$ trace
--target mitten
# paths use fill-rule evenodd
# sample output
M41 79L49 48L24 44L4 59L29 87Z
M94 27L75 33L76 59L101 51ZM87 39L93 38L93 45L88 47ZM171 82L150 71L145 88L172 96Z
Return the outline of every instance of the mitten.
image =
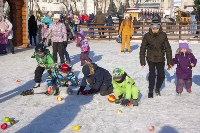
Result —
M85 90L83 91L82 92L83 95L88 95L89 94L89 90Z
M78 89L77 95L81 95L83 92L85 88L84 86L80 86L79 91Z
M121 105L126 106L128 106L130 101L128 99L124 99L121 104Z

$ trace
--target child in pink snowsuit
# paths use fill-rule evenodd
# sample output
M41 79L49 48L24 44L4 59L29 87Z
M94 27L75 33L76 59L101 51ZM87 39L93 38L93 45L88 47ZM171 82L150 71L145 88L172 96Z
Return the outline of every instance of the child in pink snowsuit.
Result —
M177 64L176 73L177 80L176 91L179 94L181 94L183 90L184 84L186 87L186 89L189 94L191 92L192 80L192 67L195 67L197 62L197 60L194 55L193 55L191 50L189 48L188 43L184 42L180 43L179 44L179 48L176 54L174 59L173 57L173 61L172 65Z
M81 48L80 61L81 59L81 66L82 66L87 62L92 62L92 61L89 57L90 48L88 42L87 38L85 36L84 30L83 32L82 30L78 32L77 35L77 40L76 38L77 42L76 46Z

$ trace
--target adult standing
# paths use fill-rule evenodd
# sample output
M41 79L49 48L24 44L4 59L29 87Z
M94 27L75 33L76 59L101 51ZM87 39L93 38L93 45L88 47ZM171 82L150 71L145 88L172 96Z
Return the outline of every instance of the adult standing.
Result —
M57 53L58 53L60 57L60 61L61 63L65 63L64 56L64 52L65 48L64 44L66 44L67 38L67 34L66 27L63 22L62 24L59 20L60 20L60 14L54 14L54 22L50 24L49 28L47 32L43 41L45 41L46 37L51 33L51 39L53 43L53 58L55 63L57 63Z
M14 47L12 39L13 39L13 29L12 31L13 26L11 22L6 18L5 17L5 22L8 26L7 33L8 31L8 43L11 53L14 54Z
M163 82L165 78L165 74L164 70L165 64L165 53L166 55L168 68L171 68L172 66L172 52L171 47L168 40L167 35L166 33L162 31L162 29L160 25L160 23L155 23L156 19L154 22L154 19L152 24L151 22L151 28L150 26L149 32L144 35L140 49L140 63L143 68L146 65L145 56L149 67L149 89L148 98L153 98L153 93L155 82L156 74L157 76L157 80L156 87L155 91L156 95L160 95L160 89ZM157 75L155 72L157 69ZM147 51L147 56L146 54Z
M103 15L102 11L98 11L94 19L94 23L99 26L104 26L104 25L106 22L106 18L104 14ZM100 31L102 32L99 32L100 38L104 38L105 36L104 37L104 32ZM98 28L98 30L104 30L104 28Z
M36 42L37 28L38 30L37 26L37 22L34 15L31 15L28 21L28 29L30 42L31 46L32 44L32 38L34 38L34 43L36 47Z
M125 47L125 43L126 44L126 48L130 54L130 39L133 34L133 26L132 22L129 18L129 14L126 14L125 18L122 22L120 26L119 35L122 36L121 53L122 52L126 52L124 51Z

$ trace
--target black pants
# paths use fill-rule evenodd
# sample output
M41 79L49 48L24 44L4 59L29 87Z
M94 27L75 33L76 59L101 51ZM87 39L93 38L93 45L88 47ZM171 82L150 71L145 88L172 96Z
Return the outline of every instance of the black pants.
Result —
M165 62L154 62L148 61L149 69L149 92L152 93L153 93L155 82L156 75L155 71L157 70L157 78L156 89L160 89L165 78L165 72L164 70Z
M30 39L29 37L30 41L31 46L32 44L32 36L34 39L34 43L36 47L36 36L29 34Z
M59 53L61 63L64 63L65 62L64 57L64 48L65 48L63 44L63 42L53 42L53 58L55 63L57 63L57 53Z
M111 85L107 85L103 84L100 88L100 94L101 96L105 96L111 94L113 91L113 87L111 83Z
M45 70L45 68L40 66L37 66L36 70L35 71L35 78L34 79L36 83L40 83L41 81L42 75ZM50 74L51 74L51 70L46 71Z
M14 46L12 40L13 39L8 39L8 42L9 48L12 54L14 53Z

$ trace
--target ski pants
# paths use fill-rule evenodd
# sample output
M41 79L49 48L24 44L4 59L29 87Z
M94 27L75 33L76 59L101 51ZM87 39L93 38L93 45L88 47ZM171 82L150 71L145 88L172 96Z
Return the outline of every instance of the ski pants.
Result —
M12 54L13 52L14 54L14 47L12 39L8 39L8 42L9 48Z
M160 90L160 89L165 78L165 72L164 70L165 62L155 62L147 61L149 66L149 93L153 93L155 83L156 75L155 71L157 70L157 76L156 89L159 90Z
M121 51L124 51L125 46L125 44L128 51L129 53L130 51L130 38L131 36L130 35L126 35L122 34L122 38Z
M87 52L81 52L80 57L81 62L81 66L82 66L87 62L92 62L92 61L89 57L89 51Z
M190 78L188 79L177 79L176 91L179 93L182 93L184 85L186 86L186 89L190 89L192 85L192 79Z
M36 70L35 71L35 78L34 79L36 83L40 83L41 81L42 75L45 70L45 68L40 66L37 66ZM51 74L51 70L46 71L50 74Z
M57 63L57 53L59 53L61 65L63 63L65 63L64 56L64 47L65 49L63 42L53 42L53 58L55 63Z
M132 84L131 94L131 98L135 100L138 99L139 91L138 87L134 84L133 86ZM120 90L122 89L114 89L114 93L116 97L116 99L119 99L119 96L123 95L127 95ZM129 98L128 100L130 100Z

